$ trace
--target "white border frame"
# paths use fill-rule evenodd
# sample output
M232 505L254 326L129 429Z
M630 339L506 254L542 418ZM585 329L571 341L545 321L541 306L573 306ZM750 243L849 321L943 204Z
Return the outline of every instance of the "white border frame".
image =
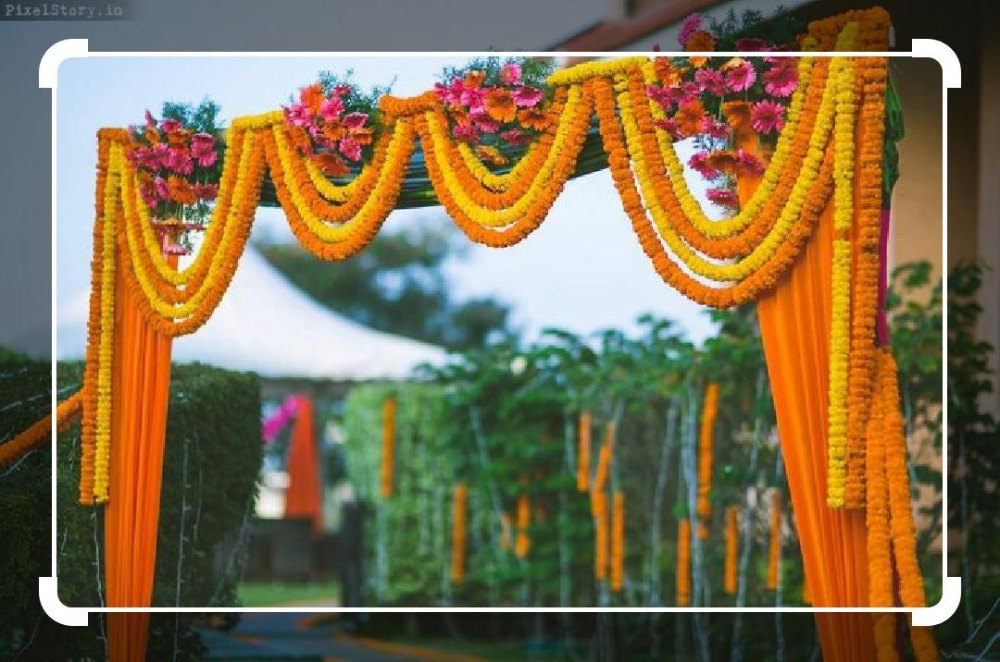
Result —
M520 612L719 613L736 612L759 613L910 613L913 626L933 626L945 622L957 611L961 597L962 578L948 576L948 540L947 519L942 517L942 598L936 605L922 608L806 607L706 607L692 608L670 607L582 607L560 608L428 607L408 608L386 607L358 607L192 608L86 608L65 606L58 598L56 504L56 479L57 425L52 425L52 576L39 578L39 600L47 615L64 626L87 626L90 612L192 612L238 612L340 613L355 612L442 612L465 613ZM51 405L54 418L57 404L56 383L56 293L57 173L56 160L57 138L56 122L59 67L68 59L111 57L334 57L338 58L407 57L472 57L484 54L476 52L90 52L87 39L67 39L55 43L44 53L39 65L39 88L51 88L52 118L52 192L52 257ZM942 216L943 222L942 251L943 263L947 263L947 108L947 91L961 87L961 64L955 52L945 43L928 39L912 39L910 52L809 52L811 56L894 57L929 58L938 62L942 68ZM532 52L488 52L490 56L586 57L661 56L675 55L712 57L746 55L738 52L577 52L536 51ZM947 438L945 433L942 448L942 511L948 511ZM947 383L948 369L946 360L943 365L942 406L943 429L947 431L948 415ZM947 300L942 301L942 351L947 358ZM768 55L790 57L802 56L800 52L773 52ZM945 269L942 275L943 287L947 292L947 273Z

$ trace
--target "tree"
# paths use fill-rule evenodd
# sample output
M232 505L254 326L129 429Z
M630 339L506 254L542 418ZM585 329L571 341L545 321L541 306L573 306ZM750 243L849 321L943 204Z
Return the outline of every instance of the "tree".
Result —
M455 350L482 349L488 342L514 337L515 333L510 327L510 306L489 296L459 301L455 300L443 268L449 258L464 258L466 245L452 228L442 223L417 225L405 231L383 232L360 254L349 260L333 263L324 262L312 256L297 244L263 243L259 247L267 259L294 283L319 302L355 321L378 330L395 333Z

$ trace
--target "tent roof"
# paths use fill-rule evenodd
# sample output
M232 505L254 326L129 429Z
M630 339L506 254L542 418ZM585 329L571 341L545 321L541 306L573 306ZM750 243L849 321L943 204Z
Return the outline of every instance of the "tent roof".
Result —
M441 364L447 355L440 347L370 329L331 311L313 300L270 265L253 246L248 245L230 286L217 309L205 325L194 334L177 338L173 346L173 360L180 362L199 361L234 370L252 371L266 377L302 377L311 379L360 380L407 377L415 366L424 362ZM86 339L88 293L84 290L60 317L57 332L57 356L62 359L83 357Z

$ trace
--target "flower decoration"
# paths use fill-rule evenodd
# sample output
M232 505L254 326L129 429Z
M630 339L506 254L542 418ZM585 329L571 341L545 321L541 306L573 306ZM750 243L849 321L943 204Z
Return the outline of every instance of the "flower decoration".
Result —
M699 14L691 14L680 24L679 43L687 52L741 51L760 55L741 57L704 57L658 58L654 65L658 84L647 85L647 96L665 111L655 124L674 140L694 139L698 149L687 164L709 182L707 197L728 215L737 212L736 177L741 174L761 175L764 164L743 148L755 139L759 146L772 146L785 123L786 105L798 86L798 67L795 59L765 55L788 48L801 28L784 14L771 18L765 23L760 12L746 11L739 20L732 11L723 21L706 22Z
M139 193L150 211L150 221L160 236L163 251L167 254L184 255L191 251L190 232L202 230L211 213L211 204L216 198L220 173L220 143L215 122L219 107L209 100L196 107L168 102L164 106L162 119L158 121L148 109L143 124L133 126L129 132L129 144L126 155L135 172Z
M297 98L293 97L290 104L284 107L285 123L293 144L304 155L312 159L328 177L346 177L354 166L359 166L372 156L372 146L378 131L377 98L389 90L377 89L365 95L351 80L352 71L343 79L326 72L322 72L317 82L300 89Z
M493 57L474 60L466 68L445 70L442 82L435 83L435 94L446 111L452 136L459 141L468 144L486 165L493 167L507 167L534 137L550 129L554 119L548 107L551 94L545 79L552 70L551 61L520 58L503 60Z

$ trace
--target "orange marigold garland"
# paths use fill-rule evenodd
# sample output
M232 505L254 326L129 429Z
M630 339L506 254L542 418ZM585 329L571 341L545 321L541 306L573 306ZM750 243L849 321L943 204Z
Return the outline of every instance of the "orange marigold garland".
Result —
M768 559L767 588L773 590L777 589L780 580L779 573L779 565L781 550L781 532L783 496L776 488L772 493L770 528L770 542Z
M454 489L452 527L452 551L451 580L453 584L459 584L464 580L465 572L467 505L467 488L465 482L459 482Z
M591 430L591 415L589 411L585 411L580 414L579 421L578 434L577 477L577 490L582 493L586 492L589 486L590 472Z
M526 492L519 495L517 506L517 533L515 545L515 555L519 558L523 559L527 557L530 547L530 541L528 533L528 529L530 525L530 501Z
M611 570L610 587L612 591L620 592L624 585L625 526L625 500L624 493L619 490L614 493L613 500L611 554Z
M42 445L50 439L52 427L52 416L50 415L41 419L8 441L0 445L0 468L7 466L30 451ZM58 403L55 415L57 430L63 430L79 415L83 398L82 391L78 391L62 402Z
M866 431L866 501L867 553L869 568L869 607L894 607L892 557L890 547L888 493L885 470L885 438L883 422L887 405L884 388L884 362L879 361L879 383L874 395Z
M609 548L608 534L609 530L609 517L607 505L607 494L603 490L592 493L592 506L595 529L595 578L600 582L607 578Z
M685 607L690 605L691 599L690 554L691 537L690 524L688 518L681 518L678 525L676 572L676 602L678 607Z
M707 385L703 404L699 443L698 484L697 495L697 513L698 517L697 534L700 539L708 539L708 522L711 512L711 505L710 496L712 481L712 465L714 425L718 410L719 385L713 382Z
M739 506L730 506L726 508L725 551L724 580L724 588L727 594L735 594L737 583L737 574L736 561L738 545L738 528Z
M381 460L380 493L383 498L392 497L394 485L394 463L396 414L397 404L395 398L390 396L383 401L382 410L382 451Z

